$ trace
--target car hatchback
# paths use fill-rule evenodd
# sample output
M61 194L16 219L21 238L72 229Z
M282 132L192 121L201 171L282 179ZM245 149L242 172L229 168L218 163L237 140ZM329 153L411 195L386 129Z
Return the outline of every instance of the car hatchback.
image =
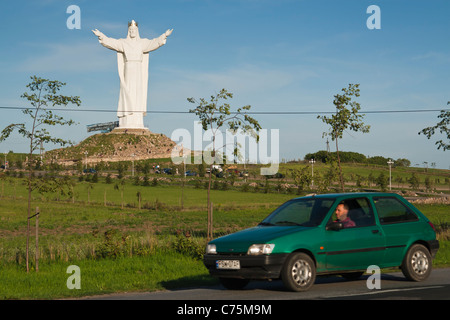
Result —
M391 193L344 193L307 196L289 200L274 211L257 226L218 238L208 243L204 257L204 263L211 275L218 277L225 287L231 289L242 289L250 280L273 279L281 279L288 289L294 291L306 291L314 284L316 275L339 274L348 279L358 279L370 265L376 265L381 268L392 267L400 267L406 278L415 281L425 280L430 274L432 269L432 261L439 247L433 224L421 212L401 196Z

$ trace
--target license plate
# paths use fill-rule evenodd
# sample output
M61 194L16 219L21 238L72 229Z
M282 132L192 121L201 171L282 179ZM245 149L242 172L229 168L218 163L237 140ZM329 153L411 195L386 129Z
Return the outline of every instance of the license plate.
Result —
M240 269L240 261L238 260L217 260L216 263L216 268L219 269L228 269L235 270Z

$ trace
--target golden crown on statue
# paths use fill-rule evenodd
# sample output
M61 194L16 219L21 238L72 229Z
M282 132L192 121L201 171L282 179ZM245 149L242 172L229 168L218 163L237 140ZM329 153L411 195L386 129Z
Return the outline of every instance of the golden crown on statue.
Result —
M138 27L138 23L133 20L130 22L128 22L128 27L133 26Z

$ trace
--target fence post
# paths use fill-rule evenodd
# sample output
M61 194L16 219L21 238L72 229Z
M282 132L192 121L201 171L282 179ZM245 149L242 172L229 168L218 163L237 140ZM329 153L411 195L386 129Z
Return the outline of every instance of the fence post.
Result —
M36 207L36 212L35 216L36 220L35 219L36 225L36 249L35 254L36 272L40 271L39 270L39 247L38 245L39 241L38 237L39 223L39 207Z
M210 238L212 241L213 237L213 204L214 203L210 202Z

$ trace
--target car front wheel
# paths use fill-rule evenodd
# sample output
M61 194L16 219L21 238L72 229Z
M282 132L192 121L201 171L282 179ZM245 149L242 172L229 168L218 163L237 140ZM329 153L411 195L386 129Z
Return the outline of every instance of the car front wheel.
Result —
M314 261L312 260L310 256L304 253L292 253L286 260L281 272L281 276L283 283L288 290L295 291L305 291L309 289L314 284L316 276L316 270Z
M413 281L422 281L426 279L430 275L432 268L432 259L428 249L424 246L420 244L414 244L408 251L403 261L401 268L402 272L407 279Z

